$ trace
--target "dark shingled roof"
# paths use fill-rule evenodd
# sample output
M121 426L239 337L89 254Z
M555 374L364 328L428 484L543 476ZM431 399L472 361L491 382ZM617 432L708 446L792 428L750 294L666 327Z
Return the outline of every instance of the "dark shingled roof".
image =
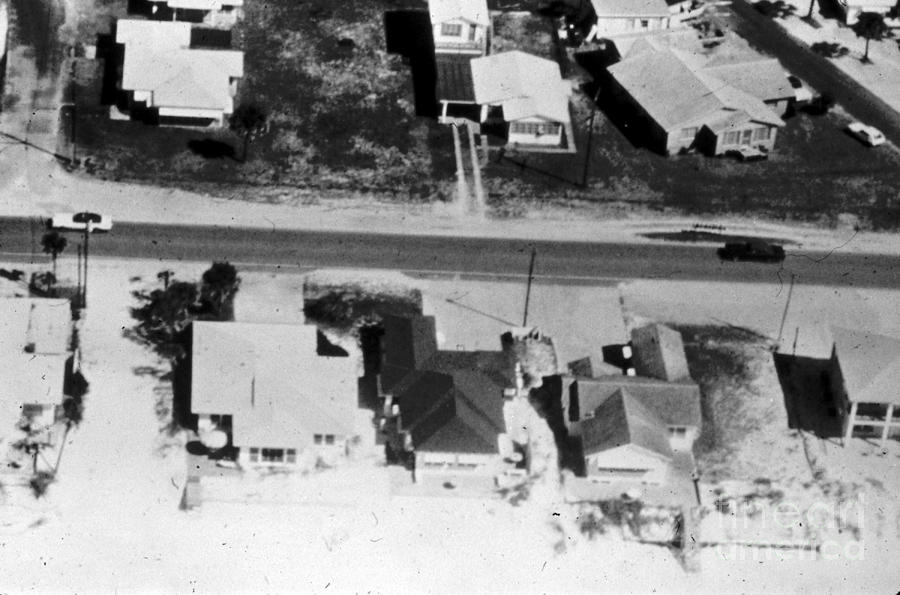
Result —
M436 54L437 98L440 101L475 103L475 99L471 67L469 62L476 56L461 54Z
M689 378L689 370L681 334L677 331L661 324L652 324L642 327L633 329L631 333L631 339L634 352L634 365L638 375L672 381Z
M685 380L676 382L668 382L644 377L615 375L592 378L565 377L565 383L569 388L569 412L576 412L583 418L583 412L594 410L620 389L624 389L644 406L654 413L666 426L693 426L701 429L700 390L694 381Z
M459 370L448 373L418 370L410 373L398 386L395 397L399 402L404 428L411 434L415 450L423 451L494 454L498 452L497 437L506 430L503 415L503 390L506 386L501 377L468 370Z
M620 388L593 411L595 416L582 422L582 442L585 454L588 455L630 444L640 447L670 459L673 455L668 439L668 434L661 420L625 389Z
M381 367L382 390L389 391L410 371L419 367L437 351L437 346L435 320L433 316L419 316L411 318L391 315L385 315L382 320L383 335L381 339L382 362Z

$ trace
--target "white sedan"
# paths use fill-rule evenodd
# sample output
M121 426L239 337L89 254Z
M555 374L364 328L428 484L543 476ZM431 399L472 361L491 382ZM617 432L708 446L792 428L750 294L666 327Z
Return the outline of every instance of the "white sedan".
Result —
M58 213L53 215L49 221L49 228L54 229L65 230L84 231L89 227L92 232L107 232L111 230L112 226L112 222L111 218L107 216L89 212L80 212L78 213Z
M853 122L847 126L848 132L861 141L871 147L877 146L886 142L885 137L881 131L874 127L866 125L860 122Z

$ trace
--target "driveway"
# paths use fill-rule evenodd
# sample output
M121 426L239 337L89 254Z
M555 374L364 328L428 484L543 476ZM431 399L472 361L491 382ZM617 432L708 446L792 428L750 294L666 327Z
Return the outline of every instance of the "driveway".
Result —
M820 92L828 92L854 117L878 128L895 144L900 145L900 115L883 101L856 82L827 60L815 54L804 44L793 39L771 19L762 15L745 0L732 0L729 20L734 30L757 48L778 58L787 69L801 77Z

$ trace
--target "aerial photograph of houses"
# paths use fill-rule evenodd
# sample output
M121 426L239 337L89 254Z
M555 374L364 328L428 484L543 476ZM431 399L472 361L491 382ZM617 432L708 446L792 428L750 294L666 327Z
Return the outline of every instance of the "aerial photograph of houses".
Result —
M900 40L900 4L893 0L0 0L0 593L705 593L894 594L900 587Z

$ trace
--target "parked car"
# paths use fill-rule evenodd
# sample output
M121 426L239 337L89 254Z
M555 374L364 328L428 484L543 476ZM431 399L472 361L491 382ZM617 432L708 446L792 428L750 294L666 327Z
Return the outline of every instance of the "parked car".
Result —
M873 126L868 126L858 121L852 123L847 126L847 131L852 135L864 143L871 147L877 146L886 142L886 139L882 132Z
M779 263L785 259L785 252L782 246L771 244L762 240L751 240L743 242L726 243L723 248L718 249L717 253L720 259L724 260L739 261L749 261Z
M739 161L756 161L768 159L768 154L758 148L747 145L743 145L735 149L726 151L726 156L736 157Z
M52 229L84 231L90 226L91 232L107 232L111 230L112 226L112 220L108 216L90 212L81 212L77 213L60 213L54 214L47 224Z
M787 79L794 91L795 99L796 104L807 104L813 100L813 94L810 88L805 85L799 78L793 75L788 75Z

